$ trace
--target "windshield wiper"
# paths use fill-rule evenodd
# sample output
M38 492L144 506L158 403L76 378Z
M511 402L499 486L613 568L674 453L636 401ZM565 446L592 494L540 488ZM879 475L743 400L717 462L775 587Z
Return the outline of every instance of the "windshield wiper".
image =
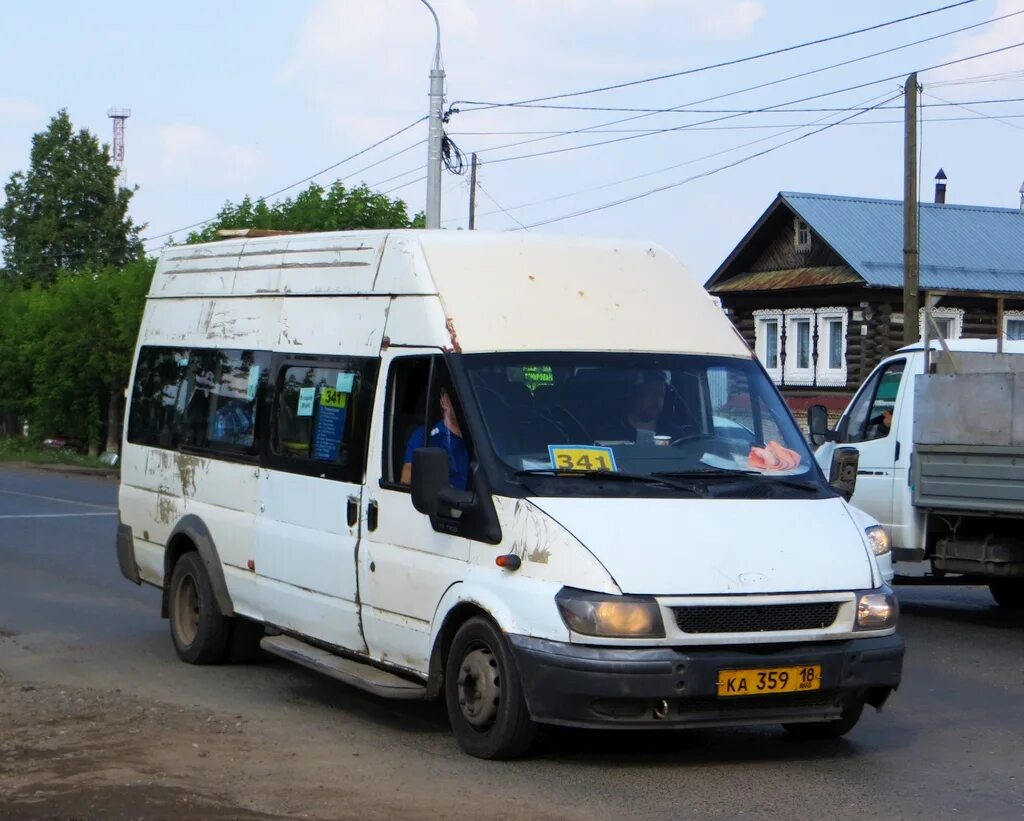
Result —
M758 477L770 480L773 484L809 491L817 492L821 490L821 486L817 483L788 476L779 476L764 472L735 469L723 469L711 468L686 471L674 471L656 472L650 475L662 478L692 478L701 479L722 477L727 478L745 478Z
M703 498L707 497L708 493L706 489L692 483L673 480L677 477L662 473L643 474L606 470L579 470L560 468L517 469L513 475L517 477L534 475L547 476L558 476L585 477L589 479L601 479L640 483L655 484L686 491Z

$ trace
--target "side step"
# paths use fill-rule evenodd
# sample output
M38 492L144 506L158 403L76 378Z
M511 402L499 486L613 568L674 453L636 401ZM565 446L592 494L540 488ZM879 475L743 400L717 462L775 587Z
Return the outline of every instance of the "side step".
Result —
M276 635L264 637L259 644L263 650L329 676L350 685L382 697L394 699L423 699L426 695L426 687L367 664L352 660L326 651L289 636Z

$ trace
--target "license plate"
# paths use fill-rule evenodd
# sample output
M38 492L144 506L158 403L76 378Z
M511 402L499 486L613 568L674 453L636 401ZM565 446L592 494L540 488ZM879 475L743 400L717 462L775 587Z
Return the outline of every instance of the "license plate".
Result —
M759 695L781 693L814 691L821 688L821 665L801 665L783 667L728 670L720 670L717 682L717 693L719 697Z

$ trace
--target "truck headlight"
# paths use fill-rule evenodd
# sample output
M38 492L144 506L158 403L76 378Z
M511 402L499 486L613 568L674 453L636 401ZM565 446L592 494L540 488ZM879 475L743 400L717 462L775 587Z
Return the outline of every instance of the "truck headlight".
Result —
M895 627L899 613L899 607L894 591L886 585L876 589L858 593L857 600L856 628L863 630L877 630Z
M660 610L654 598L609 595L570 588L561 588L555 598L561 617L570 630L585 635L600 637L635 638L663 638L665 633Z
M875 556L882 556L890 552L891 546L890 538L885 528L879 525L866 528L865 532L873 552Z

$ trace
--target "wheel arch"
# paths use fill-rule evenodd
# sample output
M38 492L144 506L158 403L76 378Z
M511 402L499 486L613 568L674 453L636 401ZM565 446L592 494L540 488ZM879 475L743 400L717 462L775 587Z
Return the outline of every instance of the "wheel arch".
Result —
M223 569L213 538L204 522L195 514L188 514L178 521L171 533L165 550L162 603L161 613L164 618L168 618L169 608L169 583L174 566L181 556L190 551L198 552L203 562L219 608L222 614L229 617L234 615L234 608L228 591Z
M427 698L440 698L443 692L444 669L448 650L457 631L466 621L475 616L482 616L492 621L501 632L507 632L514 621L506 605L500 601L478 591L471 592L464 583L459 582L449 587L438 606L435 615L428 666Z

